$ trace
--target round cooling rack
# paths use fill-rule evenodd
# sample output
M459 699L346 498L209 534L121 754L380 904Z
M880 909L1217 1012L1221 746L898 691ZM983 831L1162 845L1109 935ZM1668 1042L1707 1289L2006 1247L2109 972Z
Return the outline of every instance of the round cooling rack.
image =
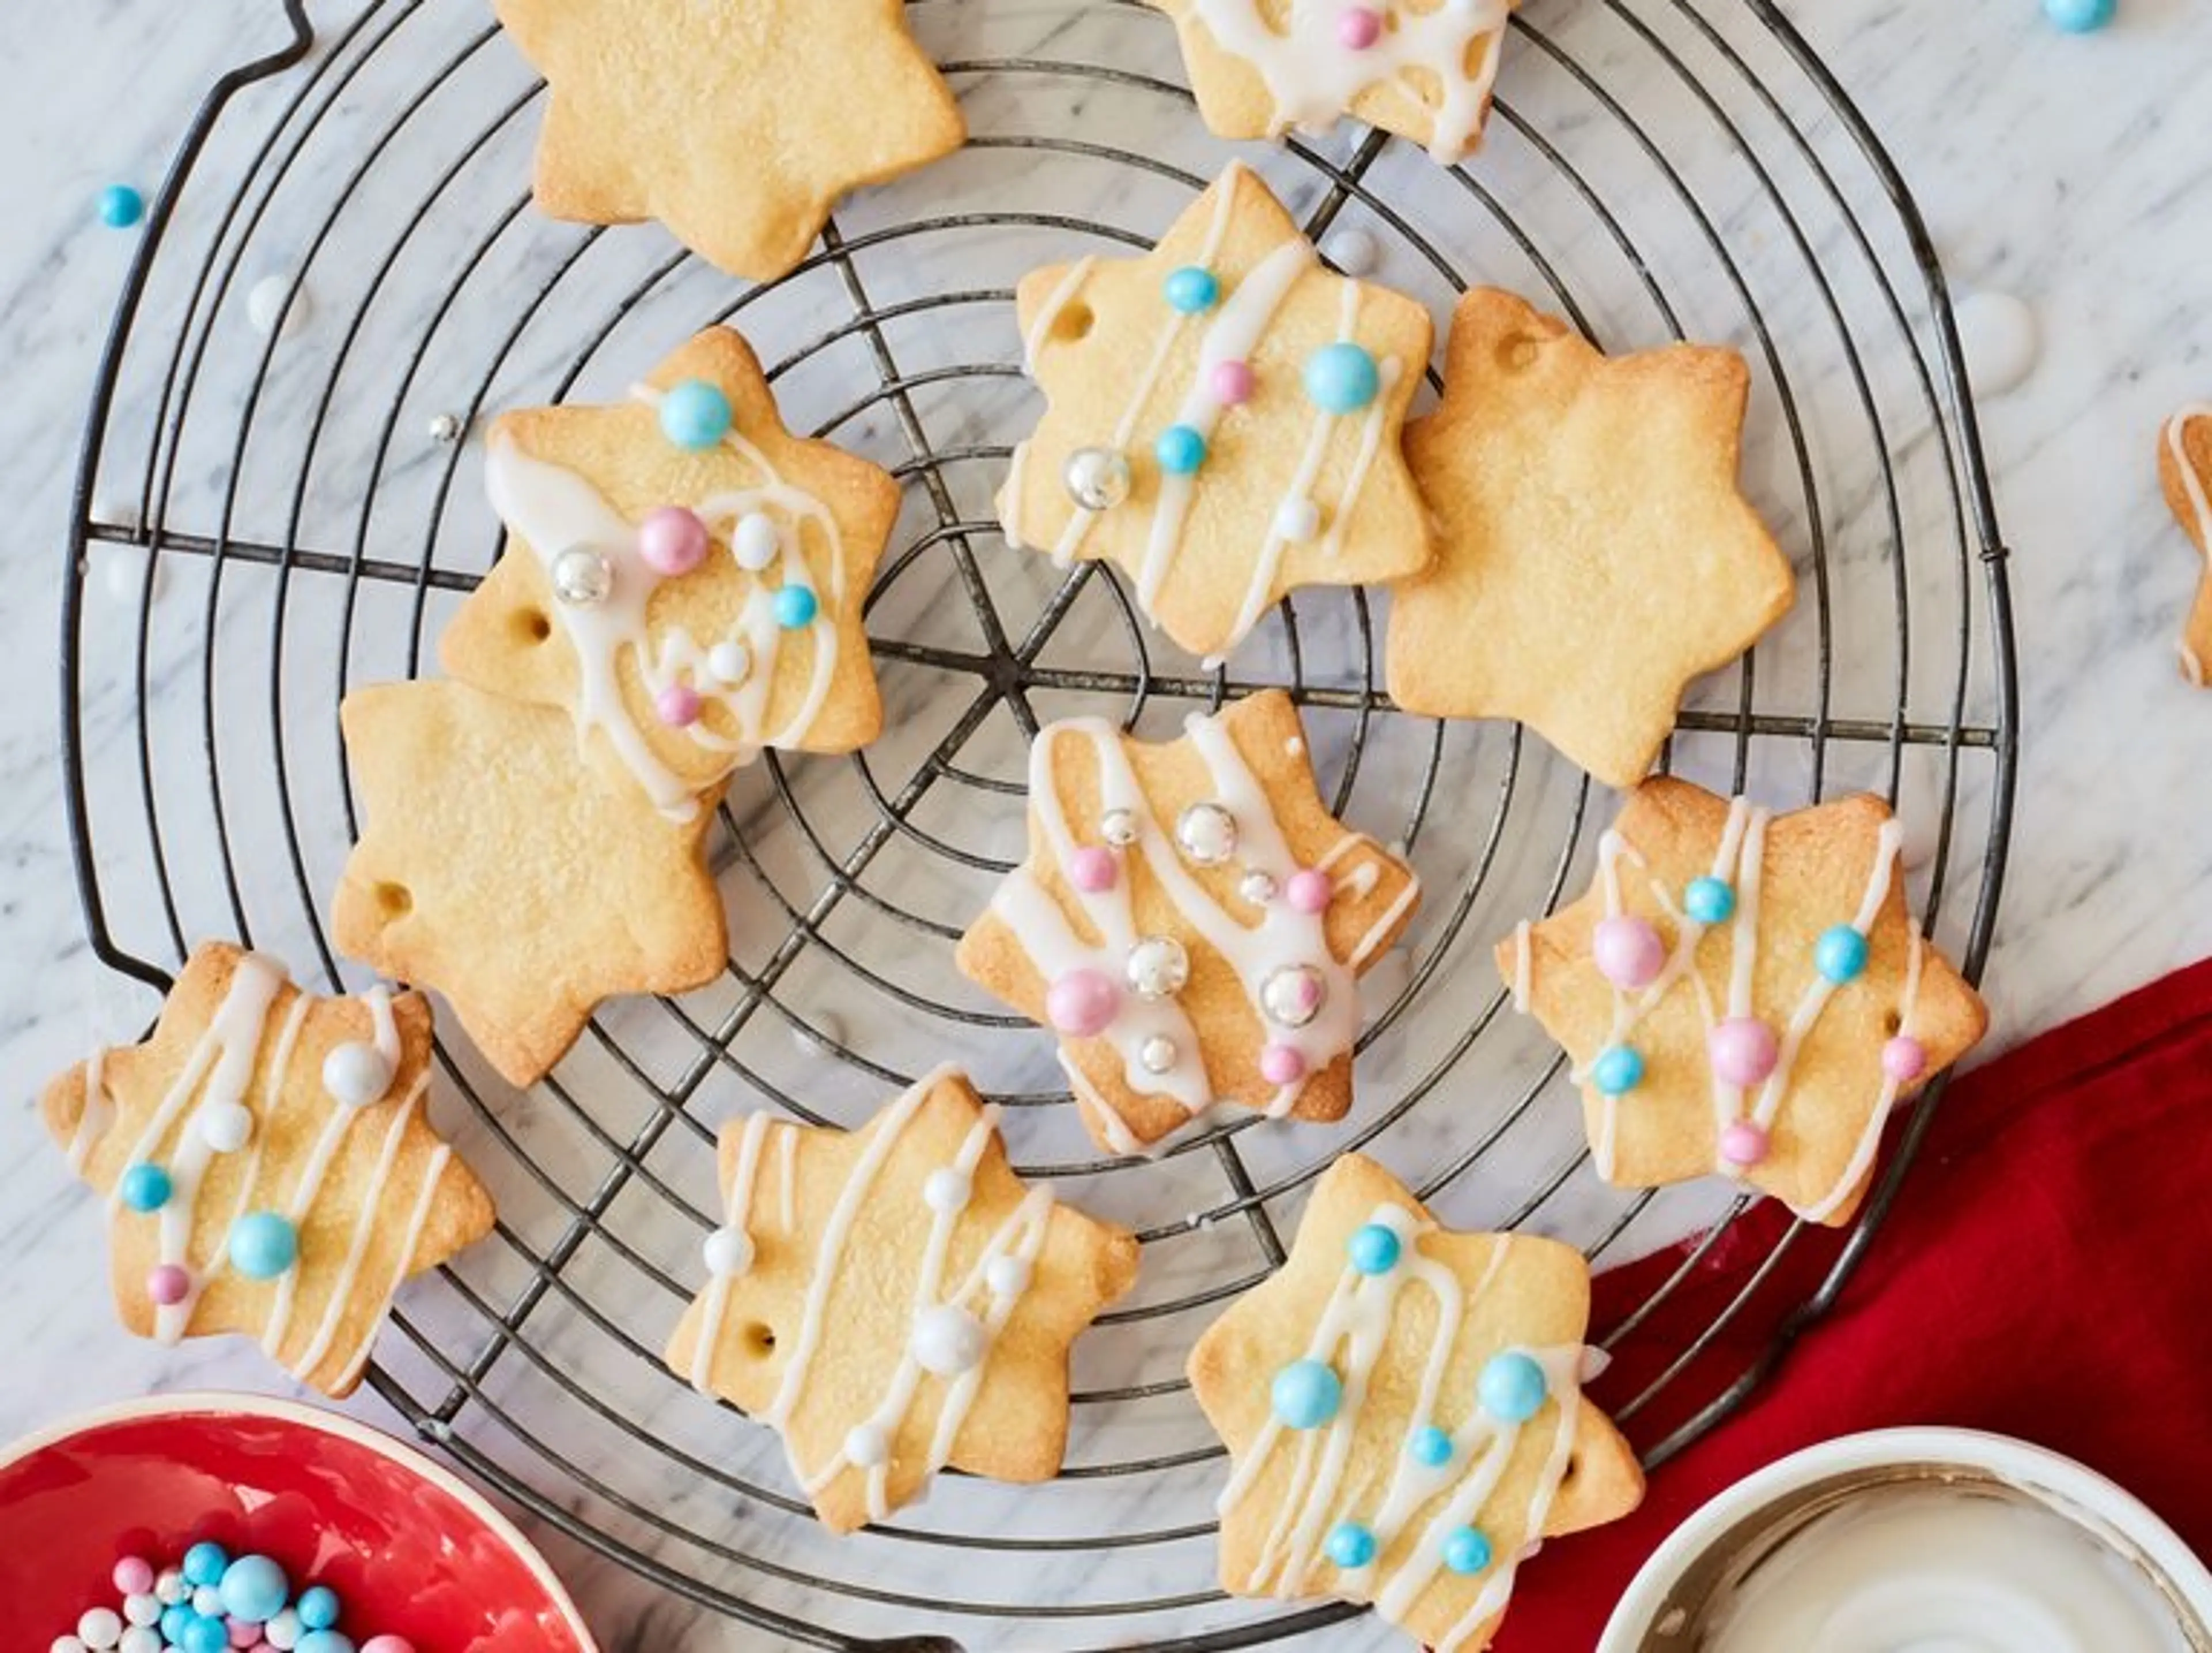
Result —
M67 772L85 909L102 960L155 988L197 939L237 935L333 985L365 985L329 948L323 915L356 829L336 711L350 687L434 670L436 635L497 552L475 428L502 407L614 398L701 325L727 319L760 348L788 419L894 470L907 499L868 616L890 714L884 738L853 759L769 757L737 776L714 840L733 941L722 980L681 1000L612 1003L552 1079L518 1097L449 1038L438 1106L501 1207L497 1235L406 1295L369 1375L378 1394L470 1472L550 1526L740 1627L732 1645L1218 1649L1317 1636L1331 1650L1395 1639L1342 1605L1231 1601L1216 1586L1212 1506L1225 1468L1180 1376L1186 1351L1220 1305L1279 1264L1312 1177L1352 1147L1391 1164L1454 1226L1527 1226L1580 1243L1601 1271L1669 1246L1656 1291L1604 1305L1591 1335L1616 1358L1598 1392L1654 1463L1722 1418L1838 1288L1893 1194L1936 1098L1911 1115L1856 1227L1839 1237L1777 1222L1717 1184L1629 1194L1595 1179L1557 1050L1504 1005L1488 945L1582 886L1615 802L1528 734L1400 714L1378 689L1379 595L1302 593L1213 672L1143 624L1114 574L1007 550L989 499L1039 403L1021 376L1011 289L1030 267L1146 247L1236 152L1259 168L1328 252L1445 312L1474 281L1521 290L1616 351L1686 336L1741 348L1755 379L1745 471L1802 576L1797 609L1752 658L1695 688L1668 767L1782 808L1863 787L1899 804L1913 902L1931 936L1977 975L1990 939L2010 825L2015 688L2002 553L1941 276L1926 234L1881 147L1787 21L1760 0L1533 0L1515 19L1488 149L1460 170L1350 122L1330 137L1232 149L1203 131L1165 16L1128 0L915 0L908 15L960 94L974 136L959 156L845 204L805 266L757 289L719 277L650 227L593 231L546 222L526 199L543 88L472 0L363 0L305 13L271 0L268 55L212 89L157 197L92 403L63 619ZM1325 793L1354 826L1407 847L1427 892L1406 945L1372 975L1354 1114L1339 1127L1215 1123L1152 1163L1101 1160L1083 1134L1042 1036L958 980L951 945L1022 847L1024 747L1042 720L1103 710L1157 738L1189 711L1278 683L1300 702ZM1001 1101L1017 1164L1146 1238L1138 1290L1077 1346L1073 1438L1059 1480L1019 1490L956 1475L882 1528L836 1541L812 1522L771 1434L693 1395L657 1358L697 1278L720 1124L750 1105L848 1125L946 1055Z

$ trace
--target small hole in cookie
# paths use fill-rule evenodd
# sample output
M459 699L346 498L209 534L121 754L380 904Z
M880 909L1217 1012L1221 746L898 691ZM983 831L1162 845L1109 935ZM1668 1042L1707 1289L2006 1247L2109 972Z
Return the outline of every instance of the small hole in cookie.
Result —
M1540 353L1541 341L1533 334L1516 333L1507 337L1499 345L1498 356L1501 366L1508 372L1523 372L1535 365Z
M1885 1033L1888 1036L1895 1036L1902 1030L1902 1018L1894 1009L1886 1014L1884 1020Z
M1075 343L1087 337L1095 325L1095 313L1090 306L1079 301L1065 306L1054 322L1049 334L1055 342Z
M411 891L404 885L390 883L380 883L374 887L374 896L380 913L389 921L405 916L412 910Z
M775 1352L777 1340L773 1328L765 1323L756 1322L748 1323L742 1328L740 1334L742 1347L753 1358L765 1358Z
M552 625L549 616L541 610L526 609L516 612L514 623L517 634L525 642L532 644L542 643L549 640L552 632Z

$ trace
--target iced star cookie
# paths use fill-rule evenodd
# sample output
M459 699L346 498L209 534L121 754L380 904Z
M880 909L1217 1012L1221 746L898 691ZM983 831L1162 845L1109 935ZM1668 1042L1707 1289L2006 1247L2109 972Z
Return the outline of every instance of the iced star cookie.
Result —
M763 747L830 753L854 751L878 733L882 713L860 609L901 503L898 484L873 464L786 431L753 351L734 331L714 327L692 338L623 404L511 411L493 423L486 453L488 491L509 536L505 552L442 635L441 658L451 675L493 693L569 708L587 745L608 747L655 805L682 819L711 788Z
M548 106L536 164L536 203L550 217L603 225L657 219L690 249L729 273L765 283L800 263L837 199L854 189L898 176L959 149L965 126L949 88L907 31L900 0L495 0L495 9L512 41L549 83Z
M1285 694L1274 690L1188 720L1182 738L1158 745L1129 738L1105 720L1075 719L1045 726L1031 745L1030 849L956 951L961 971L1059 1036L1060 1062L1092 1137L1112 1152L1142 1152L1218 1101L1306 1121L1336 1121L1351 1105L1352 1046L1361 1022L1356 981L1398 938L1418 899L1418 881L1408 866L1334 818L1317 793L1297 713Z
M1194 1397L1231 1453L1233 1473L1219 1498L1221 1584L1234 1595L1294 1600L1326 1596L1365 1603L1437 1653L1480 1653L1493 1636L1522 1562L1544 1539L1587 1529L1629 1514L1641 1500L1643 1476L1628 1444L1580 1391L1590 1297L1588 1266L1575 1249L1547 1238L1449 1231L1381 1165L1346 1154L1317 1182L1287 1261L1269 1280L1243 1296L1199 1339L1188 1364Z
M998 507L1009 544L1048 551L1063 566L1077 559L1113 561L1134 580L1138 605L1184 648L1206 657L1225 655L1287 592L1405 577L1427 564L1430 550L1425 514L1400 453L1399 429L1431 352L1431 325L1425 309L1404 296L1328 273L1288 214L1254 173L1233 162L1146 257L1080 262L1032 271L1017 290L1029 370L1049 401L1042 422L1017 450Z
M1903 830L1879 799L1858 795L1777 817L1741 798L1731 803L1678 779L1655 778L1639 787L1601 843L1598 883L1578 901L1543 922L1522 925L1495 953L1518 1008L1533 1012L1571 1057L1598 1173L1621 1187L1650 1187L1715 1173L1742 1178L1812 1221L1841 1226L1854 1215L1870 1179L1886 1115L1982 1038L1987 1014L1974 990L1926 943L1908 909L1898 863Z
M1174 18L1202 118L1215 134L1235 140L1278 137L1293 128L1324 133L1346 113L1422 144L1443 165L1461 162L1480 144L1513 0L1146 0Z
M1607 785L1630 787L1646 773L1671 730L1686 684L1744 653L1789 609L1795 591L1791 567L1738 487L1737 472L1749 377L1740 356L1726 349L1684 345L1607 360L1565 325L1502 291L1477 289L1460 301L1448 346L1445 397L1436 412L1407 428L1407 455L1437 524L1435 563L1395 587L1387 645L1387 687L1402 707L1427 715L1520 720Z
M99 1052L46 1087L40 1113L74 1171L107 1197L111 1282L119 1316L131 1332L173 1345L186 1336L247 1334L296 1378L336 1398L355 1389L391 1300L407 1279L435 1267L491 1231L491 1199L428 1121L425 1110L432 1045L432 1012L419 995L375 990L359 998L322 999L296 989L278 962L227 944L209 944L194 951L145 1043Z
M2212 404L2188 406L2174 416L2161 430L2160 464L2162 487L2168 504L2203 556L2212 560ZM2200 579L2197 597L2179 650L2183 669L2191 684L2202 687L2207 684L2207 661L2212 661L2212 565L2209 565Z
M526 1086L551 1068L582 1030L599 1000L618 994L681 993L714 980L727 959L723 908L702 849L710 813L672 823L624 777L577 762L574 731L566 714L445 682L417 682L359 689L342 703L342 731L365 823L333 902L333 936L339 949L388 975L443 993L477 1046L509 1082Z
M793 1475L827 1527L846 1534L923 1496L934 1473L949 1464L996 1480L1032 1483L1058 1473L1068 1429L1068 1346L1096 1316L1132 1285L1139 1253L1134 1236L1060 1206L1048 1188L1027 1188L1009 1167L990 1109L955 1070L927 1075L856 1132L811 1128L757 1113L724 1129L719 1154L725 1218L704 1246L710 1285L685 1313L666 1350L670 1368L702 1393L722 1397L782 1433Z

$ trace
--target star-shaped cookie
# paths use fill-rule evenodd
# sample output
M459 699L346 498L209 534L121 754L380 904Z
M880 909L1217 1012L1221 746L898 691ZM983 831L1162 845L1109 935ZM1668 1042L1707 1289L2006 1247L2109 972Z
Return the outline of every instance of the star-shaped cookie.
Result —
M666 1352L670 1368L701 1391L726 1399L782 1433L794 1477L831 1530L845 1534L926 1494L931 1476L948 1464L996 1480L1033 1483L1058 1473L1068 1429L1068 1346L1133 1280L1139 1251L1133 1235L1060 1206L1048 1188L1026 1188L1008 1165L990 1109L959 1073L947 1067L923 1078L856 1132L810 1128L758 1114L725 1127L719 1152L725 1219L704 1248L710 1284L684 1315Z
M1598 881L1579 901L1498 944L1495 956L1520 1007L1533 1012L1571 1057L1598 1173L1622 1187L1650 1187L1717 1173L1741 1177L1813 1221L1839 1226L1851 1219L1869 1185L1887 1114L1972 1048L1986 1030L1986 1010L1972 989L1926 941L1909 911L1899 862L1902 830L1880 799L1859 794L1778 817L1741 799L1730 802L1682 781L1656 777L1640 785L1601 843Z
M118 1313L129 1331L173 1344L186 1336L249 1334L296 1378L335 1398L356 1388L391 1299L405 1279L435 1267L491 1231L491 1199L430 1124L424 1109L433 1038L430 1007L413 993L326 1000L298 991L277 962L227 944L208 944L194 951L145 1043L99 1053L46 1086L40 1113L73 1170L108 1198L111 1280Z
M1795 589L1790 565L1740 490L1736 474L1749 380L1741 358L1725 349L1683 345L1608 360L1560 321L1501 291L1477 289L1461 300L1448 347L1445 396L1437 412L1407 428L1407 457L1437 520L1437 554L1432 567L1395 586L1387 643L1387 686L1401 706L1428 715L1520 720L1607 785L1628 787L1644 775L1671 730L1686 684L1747 651L1790 607Z
M1129 738L1105 720L1076 719L1046 726L1031 745L1029 857L1010 874L956 951L962 972L1060 1037L1060 1056L1085 1124L1103 1148L1142 1152L1217 1101L1311 1121L1341 1119L1351 1103L1352 1047L1361 1022L1356 983L1402 933L1419 896L1418 879L1407 864L1334 818L1317 792L1299 716L1286 694L1273 690L1187 720L1182 738L1157 745Z
M489 495L510 535L503 555L443 635L440 656L451 675L495 694L568 708L590 744L609 748L658 806L680 817L693 812L696 799L765 746L817 752L849 752L879 732L881 708L861 609L900 505L900 487L884 471L830 445L788 434L752 350L732 330L703 331L660 365L632 399L611 406L559 406L507 413L492 425L486 459ZM682 421L702 409L710 422L696 429Z
M566 714L446 682L416 682L358 689L342 705L343 738L366 821L333 901L333 933L338 948L388 975L442 992L478 1048L510 1083L526 1086L550 1069L574 1042L601 999L622 994L678 994L711 981L727 961L724 912L702 849L710 813L683 824L668 822L625 777L577 760L574 731Z
M1400 453L1400 427L1427 363L1433 330L1426 310L1407 297L1330 274L1286 211L1253 172L1233 162L1148 255L1135 259L1089 259L1030 272L1017 290L1029 370L1047 394L1048 409L1035 433L1018 447L998 507L1009 544L1049 552L1057 561L1111 560L1134 580L1138 605L1184 648L1206 657L1225 655L1286 593L1307 586L1340 586L1401 578L1425 566L1431 555L1425 514Z
M1293 128L1324 133L1346 113L1422 144L1440 164L1456 164L1479 147L1488 112L1513 0L1146 0L1175 19L1201 115L1214 134L1236 140L1278 137Z
M838 198L860 186L886 180L957 150L965 126L949 88L907 31L901 0L494 0L507 35L549 82L548 107L536 162L538 206L552 217L605 225L658 219L684 245L729 273L765 283L786 273L802 260Z
M2203 557L2212 560L2212 404L2185 407L2162 428L2160 459L2162 488L2170 507ZM2208 683L2208 662L2212 662L2212 562L2208 561L2179 652L2184 671L2191 684L2202 687Z
M1521 1564L1541 1541L1617 1520L1639 1504L1644 1480L1630 1447L1580 1390L1590 1297L1588 1267L1575 1249L1547 1238L1449 1231L1382 1166L1355 1153L1340 1158L1316 1183L1287 1261L1270 1279L1238 1298L1193 1347L1188 1367L1194 1396L1232 1455L1232 1477L1219 1498L1221 1584L1235 1595L1294 1600L1322 1595L1375 1605L1381 1615L1440 1653L1480 1653L1496 1630Z

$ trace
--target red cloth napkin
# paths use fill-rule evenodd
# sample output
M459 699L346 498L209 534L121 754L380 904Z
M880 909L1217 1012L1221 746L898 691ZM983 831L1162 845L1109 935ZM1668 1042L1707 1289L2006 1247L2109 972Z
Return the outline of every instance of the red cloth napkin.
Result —
M1966 1425L2026 1437L2087 1462L2145 1499L2199 1553L2212 1553L2212 993L2211 959L2045 1035L1965 1078L1939 1103L1921 1158L1838 1303L1799 1340L1772 1377L1733 1419L1655 1472L1644 1506L1625 1522L1554 1543L1521 1577L1498 1653L1580 1653L1591 1648L1638 1567L1697 1505L1759 1468L1806 1445L1859 1431L1904 1425ZM1634 1340L1640 1347L1680 1350L1743 1286L1784 1225L1770 1204L1739 1224ZM1597 1322L1616 1319L1683 1263L1678 1249L1600 1277ZM1754 1302L1704 1358L1711 1371L1733 1376L1758 1358L1776 1316ZM1793 1249L1768 1290L1804 1296L1832 1261L1838 1243L1824 1235ZM1664 1363L1644 1358L1642 1370L1611 1370L1592 1392L1601 1402L1637 1394ZM1664 1432L1664 1420L1638 1416L1631 1430L1642 1441Z

